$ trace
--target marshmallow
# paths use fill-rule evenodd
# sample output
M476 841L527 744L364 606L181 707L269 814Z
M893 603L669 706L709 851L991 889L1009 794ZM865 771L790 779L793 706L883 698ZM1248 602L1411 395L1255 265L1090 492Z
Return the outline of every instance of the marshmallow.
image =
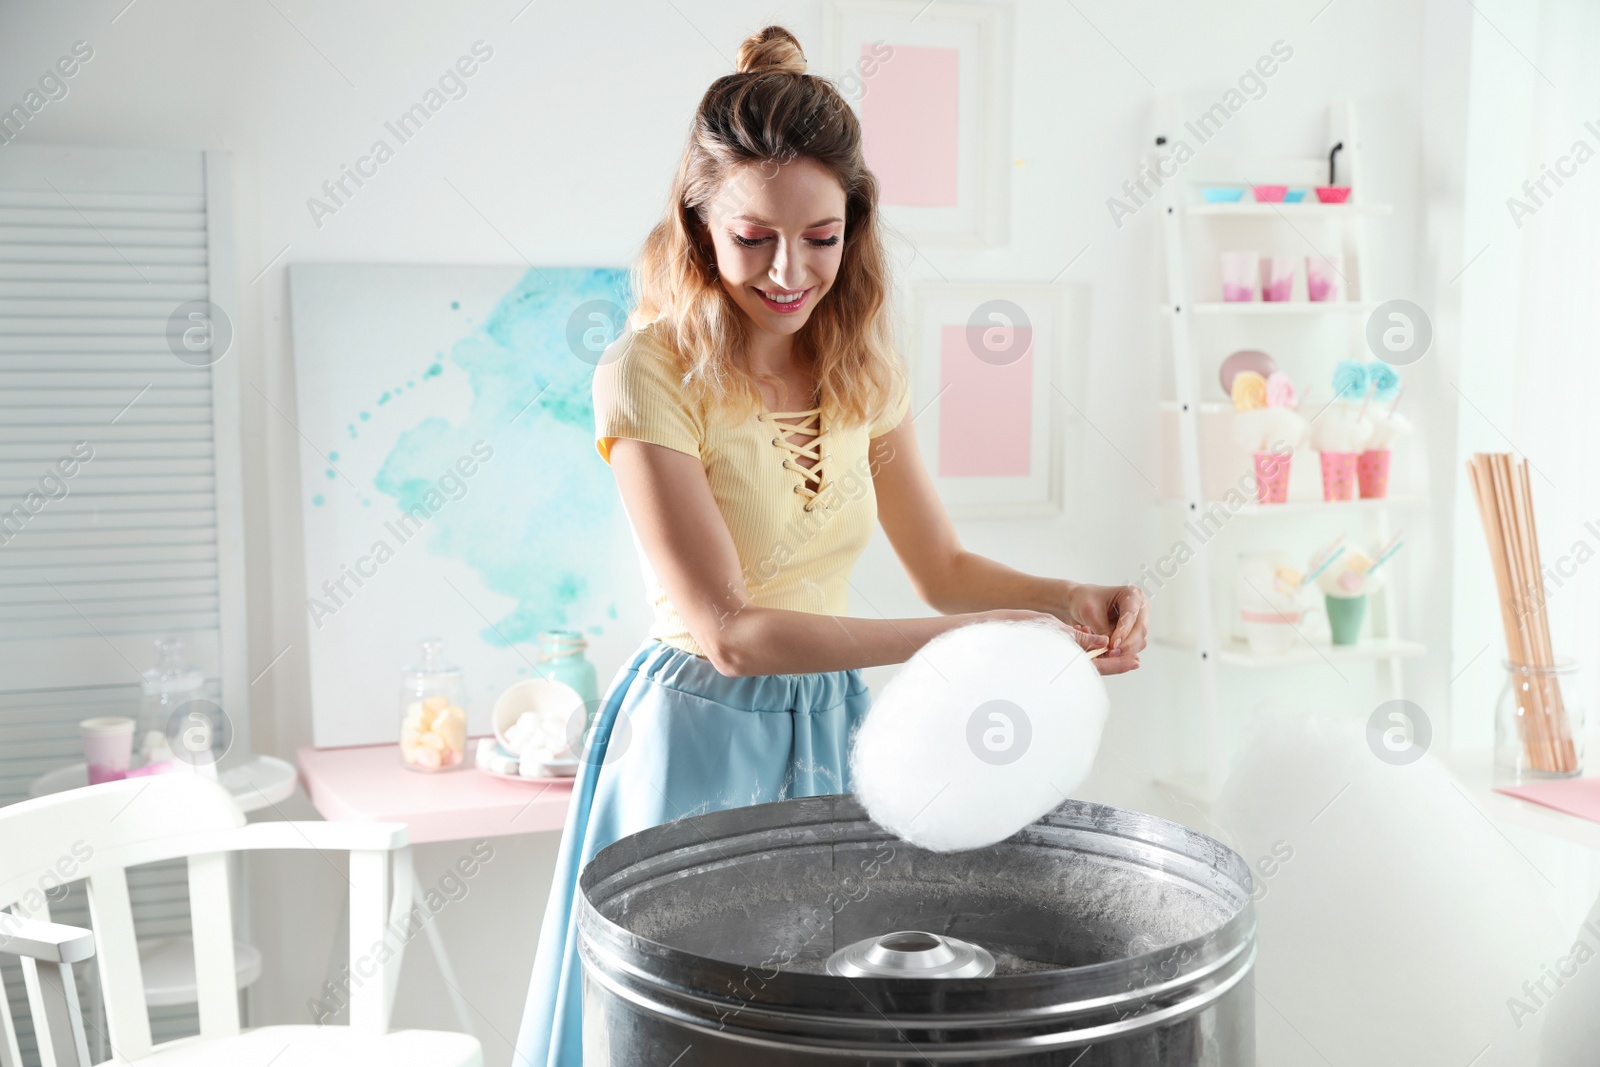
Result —
M409 704L401 724L400 749L404 762L431 770L460 763L464 759L466 746L466 715L463 709L454 705L445 696L431 696Z

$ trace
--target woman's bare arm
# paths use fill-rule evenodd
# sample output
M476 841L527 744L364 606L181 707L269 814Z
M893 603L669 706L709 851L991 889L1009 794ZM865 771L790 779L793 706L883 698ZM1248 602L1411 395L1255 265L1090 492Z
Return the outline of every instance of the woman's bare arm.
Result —
M1135 586L1099 586L1028 574L964 549L921 457L911 418L904 418L895 429L872 440L869 454L881 523L918 594L929 606L943 613L969 613L1004 608L1018 608L1047 613L1065 622L1107 636L1110 651L1095 663L1102 674L1120 673L1138 666L1138 654L1147 643L1148 608L1141 591Z
M934 618L861 619L753 606L735 547L698 457L653 443L618 437L612 443L609 456L626 511L658 579L699 646L718 671L727 676L823 672L903 662L934 637L967 623L993 618L1050 618L1023 610L947 614ZM1076 634L1087 648L1104 645Z

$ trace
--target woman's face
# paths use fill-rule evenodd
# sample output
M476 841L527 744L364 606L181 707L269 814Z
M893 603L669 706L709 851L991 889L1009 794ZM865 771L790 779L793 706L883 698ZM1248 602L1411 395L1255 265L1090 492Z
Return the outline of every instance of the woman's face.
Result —
M730 174L710 205L709 224L720 281L733 299L762 331L791 336L803 326L836 277L843 253L846 198L842 186L822 165L804 156L782 164L743 164Z

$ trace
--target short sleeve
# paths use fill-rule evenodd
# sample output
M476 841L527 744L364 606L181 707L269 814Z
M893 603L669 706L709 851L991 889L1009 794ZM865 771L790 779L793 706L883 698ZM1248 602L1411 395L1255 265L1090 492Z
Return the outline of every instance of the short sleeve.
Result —
M898 402L892 405L879 420L872 424L868 432L869 439L881 436L895 429L901 422L909 407L909 394L907 390L902 388L899 394Z
M702 427L685 397L672 353L661 341L642 332L625 333L596 369L592 385L596 448L608 465L611 442L619 437L656 443L697 457L701 456Z

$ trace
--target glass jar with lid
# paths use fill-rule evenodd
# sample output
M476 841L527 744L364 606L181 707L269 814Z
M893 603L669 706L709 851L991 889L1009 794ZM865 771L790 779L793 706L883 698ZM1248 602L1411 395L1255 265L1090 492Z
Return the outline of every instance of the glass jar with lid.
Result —
M428 772L455 769L465 765L467 727L465 687L461 669L444 661L443 639L431 637L420 642L418 662L403 672L400 703L401 717L399 746L401 763L409 769Z

